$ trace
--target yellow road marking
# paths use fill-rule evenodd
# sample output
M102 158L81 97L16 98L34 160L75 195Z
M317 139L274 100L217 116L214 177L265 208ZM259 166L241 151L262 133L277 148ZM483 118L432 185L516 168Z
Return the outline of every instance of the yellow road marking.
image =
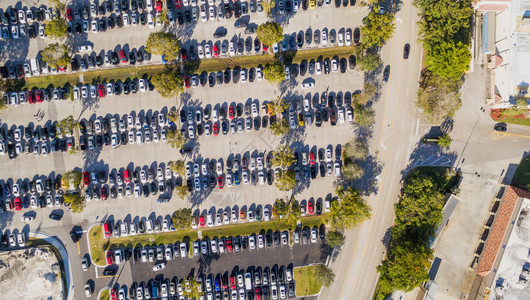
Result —
M79 256L80 254L80 249L79 242L75 243L77 244L78 254Z
M515 137L530 138L530 136L529 135L525 135L512 133L505 132L493 131L492 134L491 133L493 139L498 139L506 137Z

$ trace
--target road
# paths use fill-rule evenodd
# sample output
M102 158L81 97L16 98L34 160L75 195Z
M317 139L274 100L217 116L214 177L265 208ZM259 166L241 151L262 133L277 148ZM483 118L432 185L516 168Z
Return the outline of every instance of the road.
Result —
M530 129L523 126L509 125L507 134L493 132L493 122L489 117L489 109L485 106L486 88L486 71L480 66L474 68L474 73L467 76L462 92L462 107L455 115L454 122L446 124L454 141L448 150L443 151L437 146L420 145L420 138L431 129L432 125L424 122L420 112L414 106L420 73L421 49L417 41L418 25L417 10L410 1L404 1L402 7L396 14L396 30L393 36L382 49L382 57L384 65L391 64L391 72L389 82L383 84L380 101L375 103L376 117L371 153L375 154L382 167L381 172L373 183L373 189L368 201L373 211L372 218L353 230L346 232L346 241L341 249L341 253L331 265L335 272L337 280L331 287L323 290L319 299L371 299L376 286L378 275L376 268L385 257L386 245L382 242L388 238L389 230L394 220L394 205L398 200L403 174L415 166L425 165L452 166L467 172L498 172L500 176L505 170L483 170L480 165L495 160L522 157L530 146ZM405 43L411 43L411 53L408 60L402 60L402 50Z

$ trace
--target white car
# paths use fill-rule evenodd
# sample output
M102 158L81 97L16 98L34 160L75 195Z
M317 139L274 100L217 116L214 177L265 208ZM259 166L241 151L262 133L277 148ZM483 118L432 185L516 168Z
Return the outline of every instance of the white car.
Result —
M22 216L21 220L23 221L21 222L29 223L33 221L34 219L34 217L32 216Z
M331 63L332 67L332 72L337 72L338 70L338 60L336 59L332 59Z
M208 19L206 15L206 10L201 8L200 15L201 20L204 24Z
M46 37L45 30L45 25L43 24L42 23L39 27L39 36L42 40L43 39Z
M327 30L322 30L321 35L321 45L327 45Z
M350 46L351 44L351 33L350 31L346 31L345 34L345 44L346 46Z
M344 46L344 38L342 33L338 33L337 36L338 46Z
M148 24L149 28L151 28L151 29L155 27L155 24L153 18L153 16L150 12L147 16Z
M211 58L212 54L210 45L208 44L207 43L204 47L204 50L206 58Z
M212 5L210 5L209 8L209 18L210 20L214 20L215 19L216 11L214 6Z
M82 45L78 46L78 51L81 52L87 52L92 51L93 48L92 45L88 44L84 45Z
M302 83L302 89L304 89L313 88L314 86L314 82L310 81L312 82L306 82Z
M140 79L139 82L139 90L142 92L146 92L147 88L147 84L145 79Z
M229 42L229 55L231 56L235 56L236 54L234 44L233 42Z
M261 81L263 77L263 76L262 72L261 67L257 67L256 70L256 79L259 81Z
M97 20L94 19L91 24L91 28L93 34L98 33L98 24Z
M322 72L322 68L321 63L322 62L318 61L315 64L315 71L317 75L320 75Z
M123 19L123 23L124 27L128 27L130 26L130 22L129 17L127 13L124 13L122 19Z
M243 84L244 83L247 81L247 74L246 69L242 69L240 72L240 80Z

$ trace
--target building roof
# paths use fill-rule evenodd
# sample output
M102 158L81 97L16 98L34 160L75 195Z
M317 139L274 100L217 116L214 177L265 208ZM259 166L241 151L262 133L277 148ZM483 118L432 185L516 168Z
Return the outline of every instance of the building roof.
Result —
M504 238L515 208L517 202L520 197L530 199L530 193L528 192L512 186L508 186L505 192L501 203L496 215L488 236L482 256L481 256L477 270L477 274L481 276L486 276L492 269Z

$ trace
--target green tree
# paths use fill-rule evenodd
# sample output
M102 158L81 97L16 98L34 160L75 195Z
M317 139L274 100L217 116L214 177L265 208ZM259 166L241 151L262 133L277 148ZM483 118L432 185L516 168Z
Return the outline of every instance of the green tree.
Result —
M373 124L374 120L374 114L373 110L369 107L361 105L357 103L354 106L354 120L359 126L364 127L369 127Z
M67 193L63 195L65 205L69 205L72 210L73 213L81 213L83 210L85 206L85 202L83 197L78 193Z
M381 56L377 53L368 52L364 54L360 56L359 55L358 63L362 71L370 72L378 68L382 63Z
M294 187L296 182L295 179L295 175L293 171L289 170L281 170L277 179L275 186L281 191L291 191Z
M471 59L471 54L469 50L469 46L460 42L456 43L452 41L440 42L432 45L426 49L427 54L425 58L425 62L427 69L431 71L433 74L443 78L450 78L454 80L459 80L469 68L469 64Z
M330 212L325 215L328 225L336 230L342 230L347 228L351 228L367 219L371 217L371 209L358 193L356 189L352 187L339 187L336 191L339 201L333 201L331 204Z
M167 141L168 145L176 149L180 149L183 148L187 141L186 139L180 130L176 129L169 129L167 132L166 139L166 143Z
M72 170L67 172L62 175L61 180L61 186L65 188L66 189L72 190L76 190L80 188L82 178L82 174L80 171L76 171Z
M445 79L424 70L422 73L422 78L418 92L416 106L422 110L425 115L428 122L435 123L440 121L447 116L453 116L456 111L460 108L461 102L459 90L461 86L461 81L455 81L451 79Z
M163 55L167 61L172 61L177 59L179 55L180 47L180 43L177 37L173 34L168 32L159 31L157 32L150 33L146 41L146 45L145 49L150 53L158 55ZM181 85L178 86L181 87Z
M285 199L281 198L277 198L275 202L272 209L272 213L275 219L280 219L284 218L288 215L290 207L288 202Z
M272 12L275 6L276 2L273 0L264 0L260 2L266 15L270 18L272 16Z
M167 117L168 122L176 124L179 122L179 116L177 112L178 111L172 110L168 112Z
M321 283L324 287L328 287L334 282L335 276L334 272L329 268L326 266L322 265L318 265L315 269L314 275L317 282Z
M25 80L23 79L20 80L16 79L15 80L11 79L8 79L4 80L0 80L0 97L3 97L5 92L17 90L21 90L25 84ZM5 102L0 100L0 111L7 108L8 106L4 103Z
M178 161L174 161L170 162L169 166L172 172L176 173L177 174L181 177L183 177L185 174L185 165L183 161L181 160L176 160Z
M184 91L182 79L180 75L176 72L171 70L167 70L163 72L152 76L151 80L155 87L155 88L162 97L167 98L175 97Z
M514 105L510 108L506 110L505 109L505 114L515 116L524 114L528 109L528 104L526 99L524 98L520 98L516 100L516 104Z
M175 188L178 197L183 200L189 195L189 190L187 185L180 185Z
M68 53L67 45L63 44L54 43L46 46L41 52L42 61L46 62L50 66L56 68L67 67L70 62L70 57Z
M333 231L328 232L326 236L327 244L332 247L336 247L342 245L345 239L345 237L341 232L333 230Z
M202 289L202 284L195 279L196 278L188 277L185 281L185 287L183 290L183 295L181 295L188 298L186 299L200 299L202 295L204 297L204 293Z
M365 160L368 154L368 146L365 140L355 138L351 138L353 139L346 143L343 149L343 154L344 160L350 159L357 160Z
M56 10L60 11L64 11L66 6L66 5L59 0L49 0L50 7L51 6L53 6Z
M438 140L437 142L438 146L442 147L443 148L449 147L452 141L452 139L449 135L448 133L444 133Z
M363 45L367 47L382 46L385 40L388 40L392 36L395 29L394 19L394 15L390 13L386 13L382 14L379 13L379 6L374 6L371 12L363 20L363 26L361 26L361 32L363 41Z
M364 92L355 94L355 99L357 104L358 103L363 105L365 104L374 98L377 92L377 87L374 83L368 82L364 82L363 87L363 91Z
M69 116L59 121L58 122L57 127L59 127L62 133L66 133L70 132L70 133L74 130L79 126L79 122L78 122L74 119L73 115L69 115Z
M411 291L425 281L429 280L429 276L428 272L431 265L430 261L432 258L432 250L422 245L416 244L412 242L406 242L395 246L391 251L389 257L385 260L376 268L380 275L379 283L385 291L393 292L395 290L401 290L407 292Z
M275 43L280 43L284 38L283 33L283 29L278 23L271 21L261 24L257 29L257 36L260 41L264 44L271 46Z
M279 145L273 152L272 164L274 167L278 167L282 169L283 170L285 170L291 166L294 162L294 151L287 145Z
M167 9L163 9L160 13L159 20L160 18L160 20L163 25L169 25L168 11Z
M58 17L56 17L46 22L45 31L45 35L50 38L55 39L62 39L66 37L68 33L67 32L67 24L66 19Z
M188 208L181 208L183 209L176 210L173 215L172 217L173 225L175 229L182 230L187 230L191 229L191 225L194 218L193 213L192 215L192 210Z
M352 181L360 179L364 176L364 170L360 164L356 161L352 160L344 161L344 165L342 171L343 177L347 180Z
M289 204L289 209L286 217L282 220L285 225L291 228L293 228L296 226L301 215L299 202L297 201L293 198L292 197L289 201L288 206Z
M282 117L280 118L278 118L277 121L271 124L270 124L269 128L272 133L277 136L283 136L289 133L289 127L287 121L287 120Z
M263 75L265 79L274 84L278 84L284 80L285 78L285 68L284 66L281 62L277 61L276 62L268 64L267 64L263 70Z

